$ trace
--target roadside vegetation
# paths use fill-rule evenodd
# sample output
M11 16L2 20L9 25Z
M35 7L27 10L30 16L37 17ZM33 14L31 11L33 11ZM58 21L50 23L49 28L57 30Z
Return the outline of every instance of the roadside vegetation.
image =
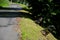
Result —
M40 32L45 29L43 28L37 24L31 19L29 18L21 17L19 24L21 32L22 38L22 40L58 40L49 32L50 33L46 36L45 36Z
M2 6L8 6L9 5L9 1L7 0L0 0L0 6L4 7Z

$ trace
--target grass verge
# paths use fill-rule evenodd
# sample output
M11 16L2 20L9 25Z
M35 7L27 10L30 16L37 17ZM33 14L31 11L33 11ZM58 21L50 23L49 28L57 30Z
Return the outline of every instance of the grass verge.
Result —
M45 29L40 26L36 24L34 24L36 23L29 18L24 18L23 16L20 20L19 24L21 32L22 38L22 40L58 40L55 38L54 37L50 32L46 37L43 35L42 36L41 30L43 30Z

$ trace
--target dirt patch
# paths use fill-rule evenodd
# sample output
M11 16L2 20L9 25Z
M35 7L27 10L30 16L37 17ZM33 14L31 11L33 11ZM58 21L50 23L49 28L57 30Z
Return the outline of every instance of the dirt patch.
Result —
M19 34L19 39L17 40L22 40L22 37L20 28L19 24L20 25L19 23L21 18L19 17L16 18L17 23L18 23L16 27L17 27L17 30L16 30Z

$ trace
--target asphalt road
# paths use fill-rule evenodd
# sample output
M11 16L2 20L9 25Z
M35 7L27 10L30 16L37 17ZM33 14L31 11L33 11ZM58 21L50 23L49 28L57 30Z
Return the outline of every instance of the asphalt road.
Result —
M18 32L17 33L14 29L17 24L16 18L0 18L0 40L18 40L19 35Z
M18 23L17 24L16 18L6 18L0 17L0 40L18 40L19 34L20 33L16 32L16 30L15 29ZM7 7L9 8L15 8L12 10L5 10L3 7L3 11L1 8L0 12L0 16L1 16L1 12L18 12L18 9L19 11L21 7L19 6L21 5L15 4L11 4L11 5ZM16 11L16 9L17 9L17 10ZM14 13L14 15L15 15L15 14Z

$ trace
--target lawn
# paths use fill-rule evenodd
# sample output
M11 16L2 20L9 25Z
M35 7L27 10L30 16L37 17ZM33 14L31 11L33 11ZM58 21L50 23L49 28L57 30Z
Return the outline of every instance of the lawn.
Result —
M45 37L46 36L42 35L41 30L44 30L44 28L43 28L37 24L32 20L29 18L27 18L21 17L19 24L21 32L22 38L22 40L58 40L50 33Z

